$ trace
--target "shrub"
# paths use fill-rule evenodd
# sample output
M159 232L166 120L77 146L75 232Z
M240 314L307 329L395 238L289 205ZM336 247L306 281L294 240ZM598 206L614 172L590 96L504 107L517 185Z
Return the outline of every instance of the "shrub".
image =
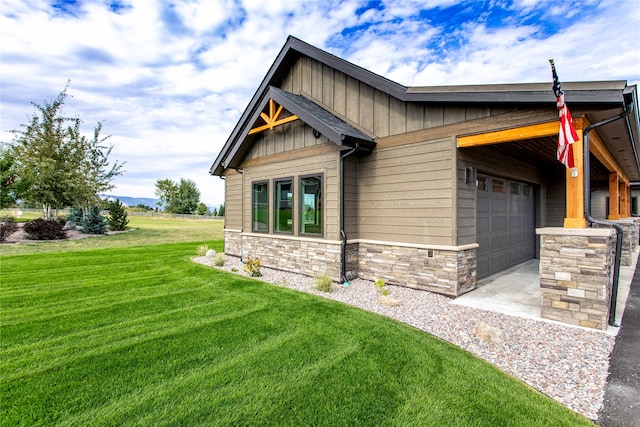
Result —
M322 273L314 278L314 288L319 291L324 292L328 292L328 293L332 292L333 288L333 281L327 273Z
M259 258L247 258L244 262L244 271L248 273L252 277L262 277L261 267L262 269L262 264Z
M383 279L378 279L374 282L374 286L376 286L379 290L381 294L381 295L386 296L388 295L388 289L386 288L386 284Z
M97 205L88 210L88 213L82 227L84 232L90 234L105 234L107 230L107 223L105 217L101 215L100 209Z
M25 223L24 230L27 238L31 240L55 240L67 238L67 235L61 223L53 219L47 220L40 218L35 220Z
M82 208L76 208L78 207L74 208L71 208L69 213L66 217L66 221L68 222L72 222L81 228L84 224L84 214Z
M113 231L121 231L126 230L127 226L129 222L128 215L124 207L118 198L116 201L112 201L107 203L107 209L109 213L108 221L109 229Z
M13 217L7 216L0 218L0 242L5 242L7 238L17 230L18 226Z
M205 256L207 253L209 249L209 248L207 244L201 244L197 249L197 255L200 256Z
M224 265L226 261L226 256L224 253L218 252L215 257L214 262L215 265L218 266L224 266Z

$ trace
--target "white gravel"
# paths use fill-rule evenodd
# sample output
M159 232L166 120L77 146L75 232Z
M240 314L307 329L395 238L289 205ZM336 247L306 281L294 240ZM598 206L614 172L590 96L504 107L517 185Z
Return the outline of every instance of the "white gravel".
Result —
M323 293L313 289L313 279L306 276L262 267L263 275L259 280L338 301L392 318L439 337L475 354L571 409L593 420L597 418L603 402L610 357L615 341L615 337L602 332L560 325L543 321L528 319L451 304L451 299L438 294L397 286L388 286L389 296L400 301L402 305L393 307L379 304L377 300L379 293L370 281L355 279L347 286L337 285L332 293ZM476 328L479 321L501 330L503 341L494 345L476 337ZM219 268L245 275L240 258L228 257L225 266ZM197 257L193 261L212 266L213 258Z

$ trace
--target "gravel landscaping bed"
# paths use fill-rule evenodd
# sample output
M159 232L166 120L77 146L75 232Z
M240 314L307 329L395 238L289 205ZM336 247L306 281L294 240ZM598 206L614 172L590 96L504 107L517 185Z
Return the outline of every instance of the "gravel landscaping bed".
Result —
M444 296L403 287L388 285L389 296L402 304L397 306L391 306L378 303L379 292L372 282L360 279L352 280L349 286L337 285L332 293L325 293L314 290L312 277L265 268L261 268L263 276L259 280L338 301L392 318L434 335L469 351L519 379L571 409L595 421L602 405L609 365L609 359L616 338L601 331L592 331L548 322L522 318L451 304L452 300ZM247 276L238 257L228 257L225 266L218 268ZM193 261L213 267L213 258L197 257ZM488 338L480 333L478 326L494 332Z

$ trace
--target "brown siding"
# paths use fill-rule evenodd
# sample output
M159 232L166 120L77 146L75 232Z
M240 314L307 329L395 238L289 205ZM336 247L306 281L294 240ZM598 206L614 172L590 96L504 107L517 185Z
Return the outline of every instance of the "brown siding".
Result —
M225 178L225 229L242 230L242 175L233 171L227 171Z
M361 239L423 244L446 245L454 244L454 237L455 222L453 212L454 182L453 169L451 165L453 153L453 141L449 138L439 140L427 141L377 150L360 161L360 176L358 188L359 209L358 214L358 237Z
M566 193L565 180L564 176L566 172L563 166L559 165L558 167L547 169L546 180L546 220L543 226L548 227L564 227L564 219L566 212Z
M345 159L344 172L345 177L344 192L344 199L345 207L344 211L345 221L345 231L349 239L358 239L358 177L359 163L357 158L350 157Z

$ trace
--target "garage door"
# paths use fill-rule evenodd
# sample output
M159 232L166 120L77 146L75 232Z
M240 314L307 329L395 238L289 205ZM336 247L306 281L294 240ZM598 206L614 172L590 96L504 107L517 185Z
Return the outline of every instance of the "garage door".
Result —
M477 207L477 223L476 228L479 247L477 251L477 278L484 278L535 257L535 205L533 188L525 183L487 176L478 175Z

